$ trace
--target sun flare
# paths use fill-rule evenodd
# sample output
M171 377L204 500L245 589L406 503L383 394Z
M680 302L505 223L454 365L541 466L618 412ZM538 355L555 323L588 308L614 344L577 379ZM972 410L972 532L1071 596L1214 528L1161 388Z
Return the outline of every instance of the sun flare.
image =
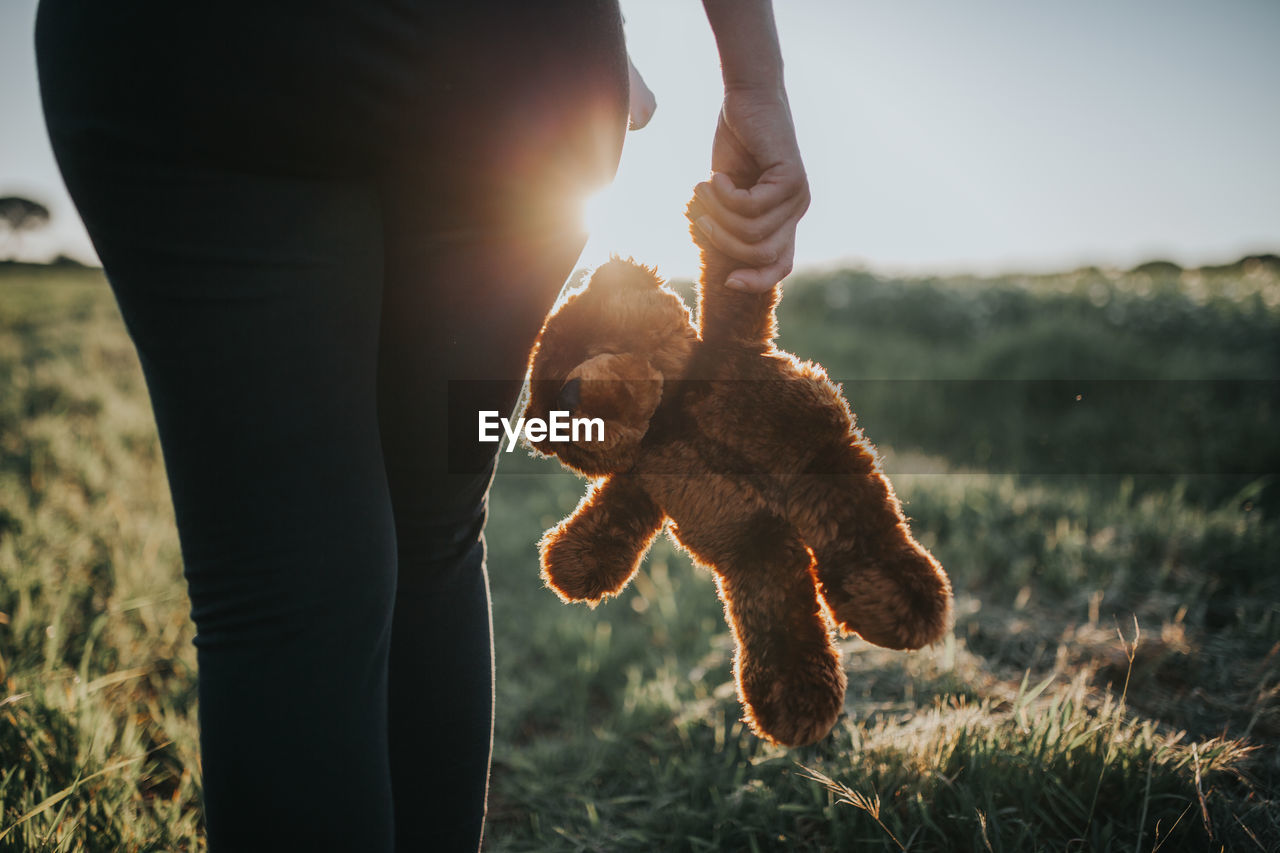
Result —
M616 183L611 183L586 198L582 206L583 225L588 235L588 241L580 262L593 266L605 260L613 253L630 254L626 224L628 217Z
M689 191L678 184L667 187L662 165L641 163L628 166L624 156L624 163L617 180L583 200L582 220L589 237L579 261L579 267L594 267L608 260L611 255L631 257L642 263L656 267L663 277L692 278L698 267L697 252L688 233L688 224L683 215L684 200ZM637 174L644 165L646 174Z
M584 228L593 236L601 233L608 220L609 215L608 206L610 202L609 194L614 184L610 184L586 197L582 204L582 217Z

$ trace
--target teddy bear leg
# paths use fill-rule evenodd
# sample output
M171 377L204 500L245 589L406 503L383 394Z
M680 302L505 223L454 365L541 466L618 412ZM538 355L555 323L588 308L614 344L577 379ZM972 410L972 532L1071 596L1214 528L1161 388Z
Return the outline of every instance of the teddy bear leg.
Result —
M595 604L608 596L617 594L632 577L664 521L665 515L641 487L627 476L613 476L593 484L572 515L545 534L540 543L542 577L545 583L565 601L583 601Z
M849 543L839 542L815 550L821 592L840 630L858 634L869 643L891 649L917 649L937 641L948 629L951 616L951 591L948 578L934 558L902 526L882 537L868 536L860 542Z
M787 745L815 743L830 731L843 707L846 678L822 615L811 572L812 558L794 529L777 517L764 516L728 529L703 529L692 543L677 529L676 535L698 560L713 567L736 645L734 674L745 717L752 730L765 739Z
M870 448L862 441L854 441L819 454L810 470L795 479L787 493L788 513L815 554L820 593L840 630L857 633L872 644L895 649L916 649L939 640L950 625L952 595L949 580L939 563L914 539L891 483L880 469Z

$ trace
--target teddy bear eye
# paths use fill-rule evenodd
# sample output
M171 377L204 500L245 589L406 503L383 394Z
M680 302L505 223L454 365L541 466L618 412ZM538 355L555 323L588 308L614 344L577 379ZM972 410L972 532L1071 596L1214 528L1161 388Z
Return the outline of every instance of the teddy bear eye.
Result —
M566 382L561 388L557 397L558 403L567 410L571 410L576 409L581 400L581 379L576 377Z

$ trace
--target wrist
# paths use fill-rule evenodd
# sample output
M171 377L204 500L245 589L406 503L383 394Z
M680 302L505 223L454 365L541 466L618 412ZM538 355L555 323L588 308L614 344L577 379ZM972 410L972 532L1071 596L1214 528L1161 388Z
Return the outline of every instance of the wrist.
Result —
M778 106L789 110L789 105L784 84L781 80L771 83L753 81L747 82L726 80L724 88L726 101L732 100L741 105L753 105L759 107Z
M727 73L724 77L724 98L729 99L733 97L759 105L774 104L781 106L787 106L787 91L780 78L775 81L742 81L742 79L731 79Z

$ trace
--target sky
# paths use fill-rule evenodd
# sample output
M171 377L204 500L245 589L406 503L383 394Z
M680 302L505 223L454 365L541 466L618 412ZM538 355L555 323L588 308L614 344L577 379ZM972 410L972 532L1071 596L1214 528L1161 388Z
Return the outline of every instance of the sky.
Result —
M1231 261L1248 252L1280 251L1280 3L1275 0L1039 0L895 0L777 0L775 6L792 109L814 201L798 232L796 268L855 266L890 272L974 272L1065 269L1087 264L1126 266L1159 257L1190 265ZM616 181L588 206L593 235L581 262L597 264L612 250L655 265L669 277L692 277L697 263L681 212L694 184L706 177L721 88L715 45L698 0L623 0L630 53L658 99L658 109L649 127L629 135ZM41 123L31 39L36 0L0 0L0 195L23 194L48 204L54 216L49 232L26 242L32 257L62 252L92 261L92 250L61 184Z

